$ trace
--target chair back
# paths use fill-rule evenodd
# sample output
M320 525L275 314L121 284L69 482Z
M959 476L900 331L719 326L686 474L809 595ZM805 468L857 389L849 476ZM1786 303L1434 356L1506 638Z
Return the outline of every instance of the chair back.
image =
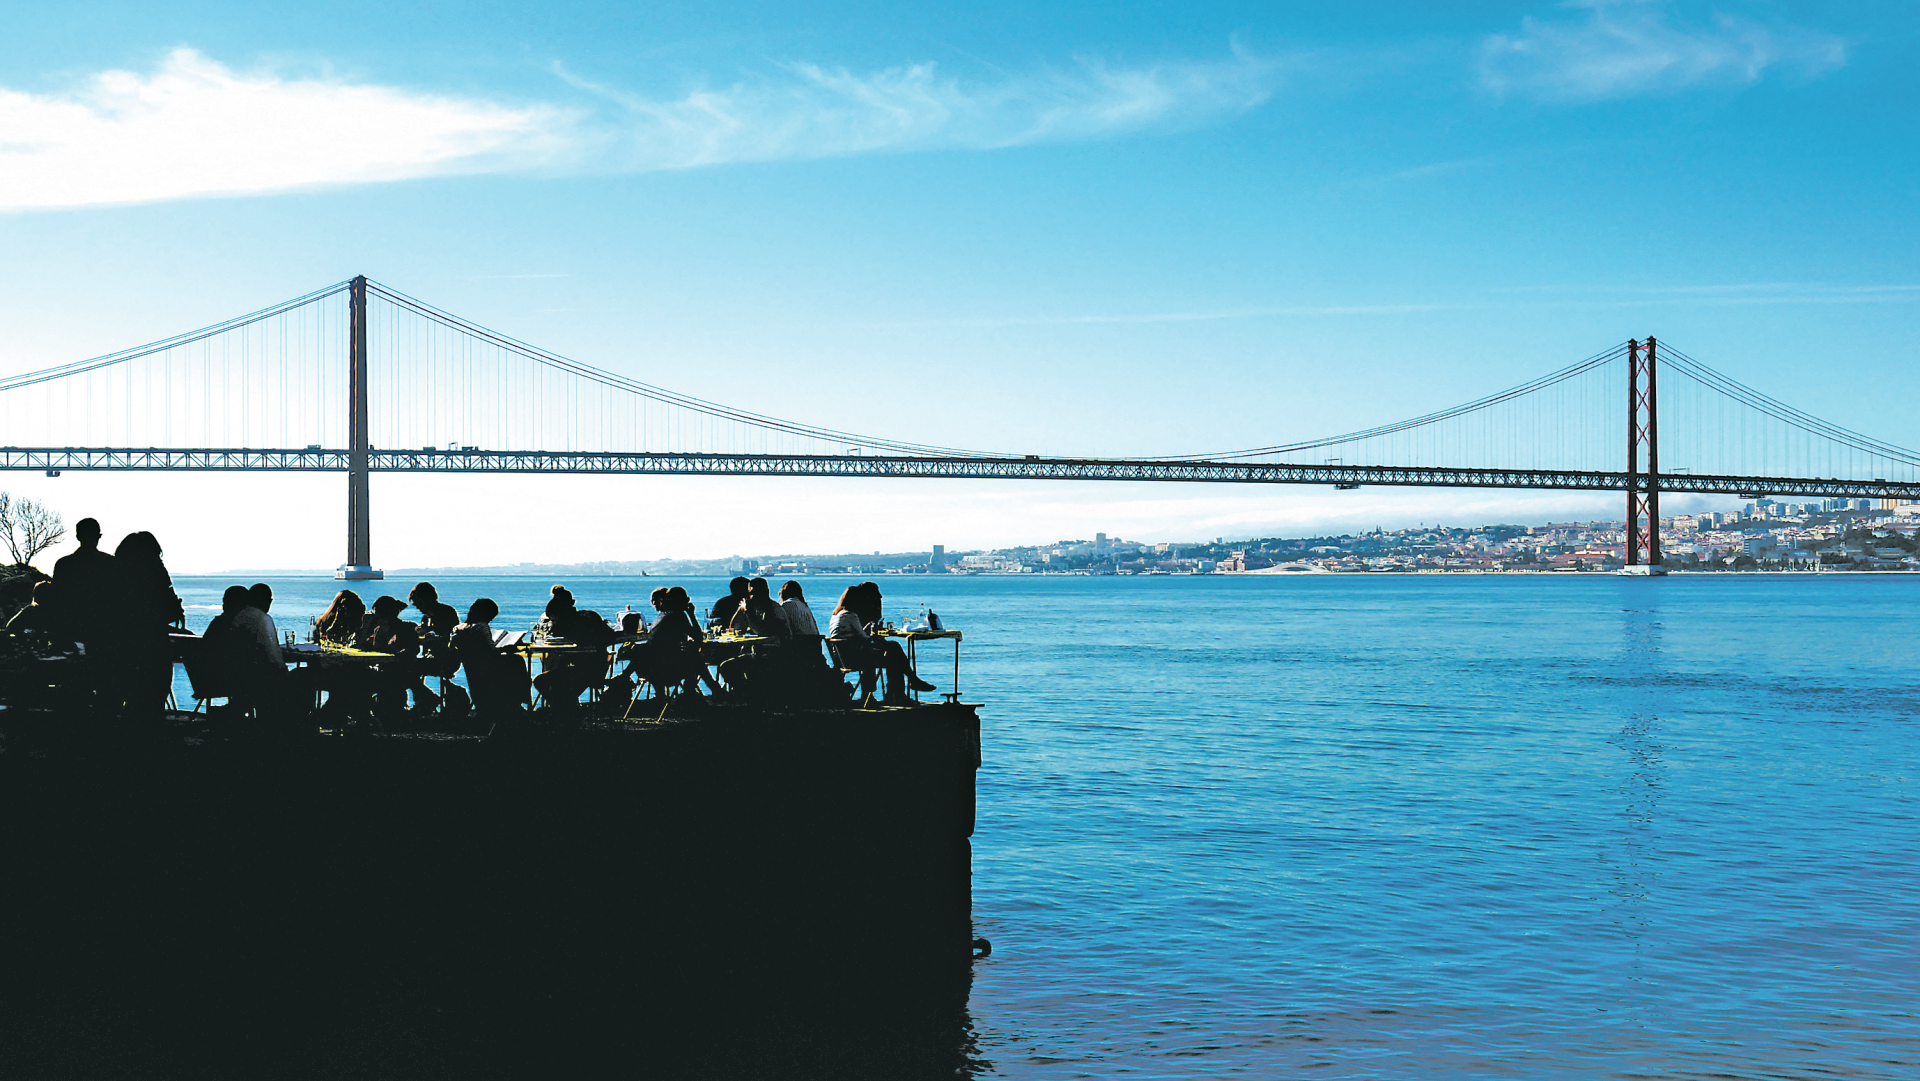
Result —
M874 691L878 677L878 667L862 667L843 655L842 648L843 643L826 637L825 642L834 667L839 673L850 673L859 675L859 687L862 695L871 695Z
M864 670L856 665L850 664L848 659L843 656L842 649L842 643L831 638L825 640L829 655L835 668L842 672L856 672Z
M179 658L188 675L193 697L201 701L232 696L229 682L204 638L196 636L174 635L169 638L177 646Z

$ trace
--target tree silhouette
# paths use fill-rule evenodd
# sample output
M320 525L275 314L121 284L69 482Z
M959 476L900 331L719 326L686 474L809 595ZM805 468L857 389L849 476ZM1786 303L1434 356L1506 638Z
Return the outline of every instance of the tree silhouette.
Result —
M38 501L27 498L16 498L5 492L0 492L0 541L4 542L15 564L28 564L43 551L60 541L66 534L59 515Z

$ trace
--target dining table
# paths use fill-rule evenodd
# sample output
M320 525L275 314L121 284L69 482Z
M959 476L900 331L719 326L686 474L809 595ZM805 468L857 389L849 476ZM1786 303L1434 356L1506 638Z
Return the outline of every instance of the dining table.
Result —
M535 676L534 663L536 659L546 664L557 662L584 662L597 656L602 662L601 678L588 684L588 702L597 702L606 681L611 677L619 646L644 641L646 632L614 634L608 645L596 646L550 637L539 640L529 640L512 647L511 652L523 658L527 666L529 681Z
M950 690L941 696L956 703L959 699L959 647L962 640L962 632L956 629L908 629L889 626L879 630L882 636L905 640L910 668L917 673L917 643L921 641L950 640L954 643L953 666L953 682ZM919 692L911 691L912 697L918 702Z

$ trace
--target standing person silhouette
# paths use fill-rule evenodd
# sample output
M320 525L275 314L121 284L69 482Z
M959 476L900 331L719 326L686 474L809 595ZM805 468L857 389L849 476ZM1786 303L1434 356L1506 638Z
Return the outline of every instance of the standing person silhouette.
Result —
M125 719L138 728L157 733L172 682L173 660L167 637L169 630L183 619L183 609L164 564L162 547L152 533L143 531L127 535L116 549L113 564L118 587L117 601L121 622L115 645L115 654L105 659L121 673L121 693Z
M114 557L99 548L102 531L97 519L85 518L77 523L74 532L80 547L55 562L53 579L58 584L61 601L60 617L67 637L99 646L106 644L101 639L112 637L115 630L108 613L113 609L116 585Z

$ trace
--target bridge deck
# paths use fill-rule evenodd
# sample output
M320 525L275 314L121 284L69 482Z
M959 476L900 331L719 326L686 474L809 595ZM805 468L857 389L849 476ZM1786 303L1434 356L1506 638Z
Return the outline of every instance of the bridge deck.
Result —
M580 473L1141 481L1628 491L1628 473L1605 471L1466 469L1431 467L1027 457L1017 458L458 450L370 450L371 472L494 473ZM348 472L350 452L346 449L168 448L0 448L0 470L290 471ZM1920 499L1920 482L1765 476L1722 476L1675 473L1659 477L1660 490L1752 496L1758 494L1866 498Z

